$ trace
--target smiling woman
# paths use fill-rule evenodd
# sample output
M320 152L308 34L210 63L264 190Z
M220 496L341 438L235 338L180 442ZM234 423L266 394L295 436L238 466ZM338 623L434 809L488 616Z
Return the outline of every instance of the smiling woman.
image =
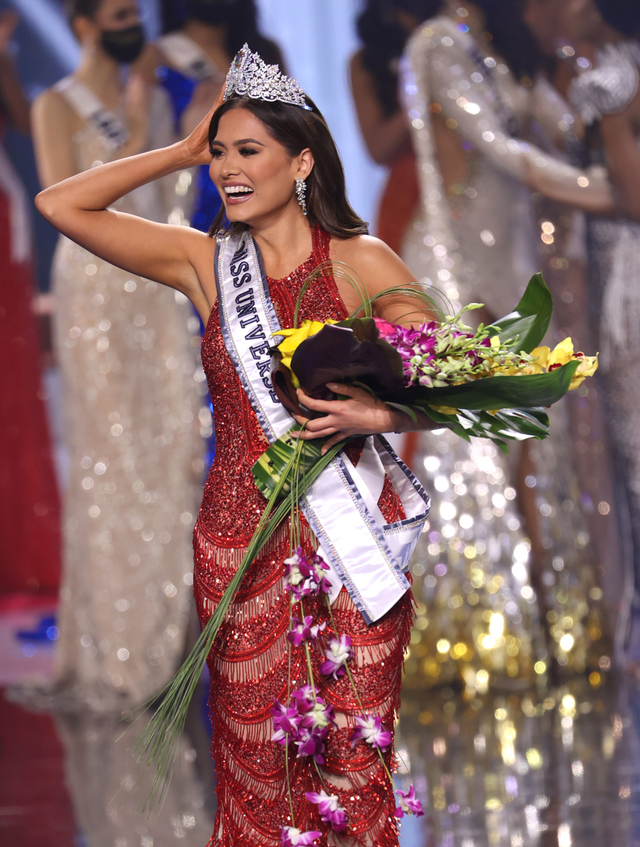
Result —
M186 293L207 323L201 353L214 407L218 445L194 532L196 598L202 624L207 623L237 570L268 504L252 479L251 468L273 441L273 426L289 428L294 422L275 397L268 373L270 336L277 328L293 326L296 301L300 297L300 320L340 320L360 305L357 295L344 280L324 269L313 286L302 289L310 274L330 261L346 262L363 280L367 294L376 295L395 285L414 284L414 277L391 250L374 238L348 204L341 162L323 116L296 84L244 49L235 60L225 88L204 121L187 139L172 146L100 166L49 188L36 198L39 210L70 238L115 264ZM307 665L303 648L286 635L293 615L305 619L298 595L290 602L292 563L317 562L318 537L302 517L298 553L290 558L290 521L285 519L253 562L229 610L209 658L219 809L211 845L226 847L291 844L350 845L393 847L398 844L395 801L389 771L392 758L392 729L398 707L402 660L410 630L413 603L401 565L394 560L387 570L398 599L379 614L367 616L334 572L330 607L305 595L305 607L317 620L307 628L321 638ZM355 473L370 474L369 506L374 516L362 525L377 538L383 524L404 521L403 505L371 439L355 437L431 424L417 423L359 389L336 386L345 399L323 403L323 435L354 440L341 454ZM210 238L194 230L155 223L109 208L118 198L137 187L184 168L206 163L222 196L228 225L217 219ZM300 702L299 750L273 742L273 698L285 699L299 685ZM396 302L377 310L386 320L399 321L407 306ZM340 665L325 679L328 656L336 657L335 644L342 644ZM338 489L324 493L320 507L330 514ZM307 721L322 723L322 753ZM358 725L378 727L373 735L353 735ZM315 668L316 687L303 685L310 666ZM339 640L322 641L337 626L344 632ZM339 561L340 540L325 545ZM342 539L352 531L349 521L340 531ZM385 462L395 461L382 449Z

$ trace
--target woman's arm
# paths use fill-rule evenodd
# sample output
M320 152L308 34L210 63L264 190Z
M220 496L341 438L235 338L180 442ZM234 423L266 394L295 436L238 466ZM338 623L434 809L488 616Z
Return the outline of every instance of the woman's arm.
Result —
M429 103L424 103L419 123L429 121L433 111L446 120L446 126L468 142L497 168L508 173L544 195L589 211L607 213L613 210L613 196L605 174L600 170L585 172L564 163L535 147L508 135L498 108L499 103L494 93L500 84L489 76L498 72L473 60L470 38L458 32L452 23L442 18L435 38L420 30L409 42L407 55L410 67L429 82Z
M13 60L8 50L12 36L19 21L19 17L15 11L9 10L0 14L0 110L6 115L8 122L20 132L26 135L30 133L29 105L16 72Z
M350 69L351 87L359 124L368 152L376 163L383 165L388 163L410 140L410 133L406 117L401 107L389 117L385 116L380 105L371 76L362 63L360 52L351 58Z
M433 429L439 426L422 412L417 412L417 422L361 389L340 384L328 388L349 399L332 401L315 400L298 389L298 397L301 403L314 410L326 413L325 417L310 420L300 417L295 418L298 423L308 425L300 437L305 440L331 436L323 448L324 453L334 444L349 436ZM342 241L334 239L331 246L331 258L345 263L365 282L369 297L399 285L417 285L415 277L401 259L381 240L368 236L359 237ZM387 321L409 325L437 318L435 313L428 311L421 303L406 297L390 296L377 301L375 312ZM340 292L349 311L355 309L360 302L358 294L346 288Z
M611 179L616 187L618 204L623 213L634 220L640 222L640 151L635 127L639 125L638 118L640 114L640 91L625 110L618 114L604 115L600 121L600 129L606 152L608 171Z
M200 280L212 278L212 260L215 243L205 235L189 228L156 223L108 209L116 200L140 186L179 170L210 161L208 146L208 127L212 113L218 105L217 100L209 114L189 138L168 147L144 153L96 167L52 185L36 197L36 205L43 216L64 234L103 259L133 273L153 279L181 291L190 298L205 320L208 316L214 295L209 298Z

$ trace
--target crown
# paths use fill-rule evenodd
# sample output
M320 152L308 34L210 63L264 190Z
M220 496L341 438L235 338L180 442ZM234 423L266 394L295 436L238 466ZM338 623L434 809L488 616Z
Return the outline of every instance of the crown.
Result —
M273 102L278 101L310 109L306 103L304 91L296 80L282 74L277 65L267 65L257 53L252 53L246 43L236 55L226 77L224 96L224 102L236 95Z

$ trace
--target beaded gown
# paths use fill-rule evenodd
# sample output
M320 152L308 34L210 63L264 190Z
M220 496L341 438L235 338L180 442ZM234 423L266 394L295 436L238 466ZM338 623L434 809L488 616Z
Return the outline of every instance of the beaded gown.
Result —
M190 530L196 510L203 449L197 430L201 400L198 391L196 349L191 341L198 325L184 296L109 264L61 235L52 266L52 286L56 296L55 348L61 374L68 469L63 524L64 562L54 680L49 689L26 689L16 696L41 705L73 710L108 711L138 706L161 689L174 672L183 650L190 604L191 581ZM180 177L140 188L115 203L113 208L151 219L166 221L172 205L180 200L175 191ZM96 128L86 124L73 138L78 173L107 160L114 154ZM156 89L150 101L150 149L171 142L171 116L162 92Z
M274 697L284 702L287 692L307 683L303 647L289 647L290 594L285 593L283 560L290 554L289 525L284 522L253 563L228 614L209 658L213 736L212 750L217 772L218 813L210 847L280 846L280 827L292 825L287 798L285 748L270 740L273 730L270 712ZM338 632L349 633L355 653L350 665L362 704L357 703L346 675L337 681L319 675L320 649L313 652L314 678L322 696L334 705L339 728L329 736L325 766L321 767L328 792L337 794L350 819L348 836L330 832L318 840L318 845L359 845L389 847L398 844L393 795L376 751L360 740L353 749L349 740L356 716L366 712L380 715L385 726L391 730L398 707L403 655L411 628L412 602L410 591L378 622L368 627L343 587L332 608ZM218 438L217 453L209 475L194 532L195 592L201 622L204 626L241 561L266 502L253 483L251 467L268 445L225 348L217 310L213 309L202 343L202 358L211 393ZM281 326L292 326L295 303L307 274L328 258L330 237L322 229L313 229L313 250L310 258L284 280L268 280L270 294ZM313 763L290 756L289 764L296 828L328 831L304 796L305 791L320 791L321 784ZM342 319L348 315L333 279L325 276L305 293L299 319ZM402 506L387 478L378 504L388 522L403 515ZM305 602L305 613L332 626L324 605ZM309 553L313 541L309 528L303 523L302 544ZM358 462L358 444L350 447L349 459Z
M562 409L553 408L552 437L529 448L534 465L524 482L535 494L535 516L542 554L535 570L530 565L530 543L517 510L514 469L491 443L479 441L469 445L450 433L420 433L418 476L434 494L429 533L421 537L412 566L422 601L407 672L418 685L420 669L433 681L443 682L457 671L471 692L478 687L477 671L489 670L493 677L531 678L549 665L549 652L560 664L582 672L586 666L596 667L606 647L595 601L603 596L595 582L593 553L563 430ZM601 172L590 173L589 189L581 187L582 172L515 138L532 120L551 133L564 113L549 87L528 92L518 84L506 65L490 56L445 16L430 19L410 39L402 74L403 94L417 156L422 203L404 239L402 257L419 279L430 278L454 303L483 302L493 317L502 315L516 304L530 276L539 268L531 195L524 183L527 167L535 168L571 202L584 190L599 192L604 182ZM453 186L446 185L441 172L439 140L458 149L462 163ZM550 637L545 647L537 622L536 605L550 625Z

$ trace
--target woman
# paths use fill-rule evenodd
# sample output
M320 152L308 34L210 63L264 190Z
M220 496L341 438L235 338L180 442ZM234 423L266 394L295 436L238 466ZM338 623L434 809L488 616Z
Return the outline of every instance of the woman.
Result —
M452 300L484 302L489 320L497 317L516 302L530 276L540 267L536 244L553 236L537 229L530 190L577 207L608 212L614 204L604 168L580 171L523 139L533 119L539 136L556 134L563 112L554 112L553 91L519 84L498 51L507 52L508 39L496 37L513 13L513 4L505 0L456 3L444 2L439 15L425 22L410 39L402 71L403 98L411 123L421 189L421 205L404 242L403 256L419 277L434 280ZM564 426L560 421L548 442L525 444L512 471L498 455L493 459L504 475L510 474L533 554L531 578L542 613L551 624L553 654L559 664L581 671L590 664L595 668L602 652L602 626L591 625L586 593L595 589L587 523L580 507L573 469L568 461L569 447L562 442ZM572 622L565 634L557 621ZM541 655L539 667L547 667L547 656Z
M100 166L45 190L36 200L43 215L69 237L133 273L143 274L187 295L207 325L201 351L214 406L219 444L194 532L196 599L204 624L237 568L266 503L252 481L251 466L268 446L263 415L259 424L253 405L253 383L244 390L238 375L268 348L268 339L254 326L255 355L230 359L244 337L227 316L228 292L249 310L248 322L259 321L257 300L235 288L250 285L254 298L263 267L265 287L280 325L292 326L295 301L308 274L327 260L345 262L365 280L371 296L393 284L413 282L413 275L387 246L365 234L366 228L347 203L342 165L323 117L294 81L277 79L272 89L260 59L243 50L234 62L224 104L219 97L206 118L187 139L172 146ZM219 811L211 844L238 847L313 842L313 833L328 829L303 792L321 788L318 774L307 759L286 759L283 748L271 741L273 697L283 700L289 687L306 679L299 652L288 665L287 639L290 605L284 586L284 560L289 554L289 526L285 522L256 560L229 613L209 659ZM318 681L322 695L334 705L339 729L329 737L325 761L320 770L325 786L349 813L349 836L322 835L321 844L398 845L393 793L377 750L363 742L349 744L350 730L363 710L379 717L389 729L398 706L402 659L411 624L411 595L402 588L399 601L369 627L344 588L333 604L333 614L341 629L348 629L355 654L350 665L359 700L345 681ZM234 232L216 241L195 230L150 222L108 209L122 195L179 169L207 163ZM329 436L328 444L350 435L409 429L415 423L360 390L336 386L349 399L324 403L299 394L306 405L328 415L309 423L305 438ZM360 304L352 287L326 274L302 297L301 318L341 318ZM386 522L403 514L398 497L385 476L377 502ZM400 318L407 305L395 304L382 312L389 321ZM313 535L303 523L302 548L312 551ZM229 244L237 247L238 263L227 265ZM357 465L361 446L351 449L350 460ZM327 613L318 608L317 622L327 623ZM221 214L211 231L221 233ZM259 247L262 265L252 251Z
M41 383L39 341L33 306L30 221L26 193L4 149L0 146L0 320L0 357L3 364L0 370L0 446L0 594L39 592L55 596L60 579L60 548L59 503ZM0 12L0 133L7 122L26 135L30 132L29 105L21 88L10 52L10 43L19 18L13 11Z
M570 91L571 99L587 125L584 154L590 161L605 162L616 191L617 219L591 215L587 223L590 270L588 278L590 314L594 333L603 352L600 382L618 473L617 504L622 521L623 550L627 573L627 598L619 634L620 660L637 669L640 662L640 482L639 398L634 366L640 347L640 301L636 282L640 268L640 131L640 90L637 83L640 70L640 11L636 5L613 0L605 3L600 0L571 0L563 5L563 21L568 38L588 44L594 55L594 68L577 77Z
M61 373L69 469L64 522L64 569L54 681L47 703L74 708L109 710L136 707L158 691L173 673L183 649L190 584L189 528L197 499L197 477L202 465L196 432L200 403L195 378L196 366L187 300L109 263L106 251L85 249L61 235L53 262L52 285L56 297L55 350ZM33 112L35 148L41 184L50 187L74 175L172 140L170 109L159 89L146 94L139 78L122 87L121 68L135 59L143 44L138 7L134 0L74 0L69 9L70 22L83 50L77 71L37 98ZM166 220L178 185L174 178L119 198L114 208L155 220Z
M350 67L351 87L361 132L371 158L378 164L389 166L389 172L379 205L376 233L396 252L400 253L405 232L415 212L419 199L415 159L411 143L409 123L398 99L398 66L408 38L421 22L431 16L439 5L438 0L370 0L356 22L362 47L351 59Z
M190 0L184 5L171 0L162 3L164 33L145 54L136 67L151 81L156 77L171 97L176 128L180 136L187 136L206 114L222 83L231 59L245 43L258 52L266 62L279 64L283 68L282 56L278 47L259 33L255 0ZM205 169L200 167L196 176L196 188L191 225L206 233L221 207L221 200Z

